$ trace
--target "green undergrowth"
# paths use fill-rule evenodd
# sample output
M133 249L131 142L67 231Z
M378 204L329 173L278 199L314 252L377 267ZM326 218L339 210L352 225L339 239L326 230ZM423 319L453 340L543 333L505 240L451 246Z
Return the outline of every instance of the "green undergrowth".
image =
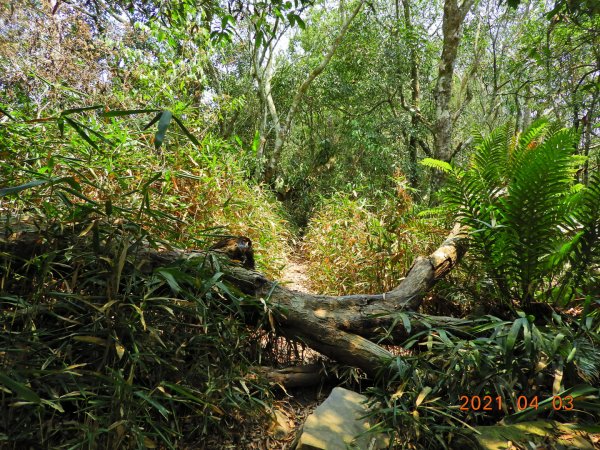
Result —
M253 240L258 267L269 276L276 277L285 264L288 253L291 228L284 211L270 192L249 181L235 155L238 150L229 143L207 134L198 147L174 133L159 150L152 143L153 135L131 126L126 129L121 122L99 123L92 117L86 122L90 128L100 131L107 142L99 141L94 148L84 142L79 134L67 131L63 140L54 125L15 124L0 128L3 156L0 165L4 186L14 187L13 195L2 198L3 216L10 215L14 219L26 219L33 211L53 221L59 218L58 208L64 206L72 210L72 221L78 221L76 215L91 209L102 210L104 215L130 219L141 224L153 237L165 239L174 245L190 248L205 248L222 235L246 235ZM19 191L19 187L32 182L39 185L34 192L28 189ZM56 195L57 203L43 201L44 197Z
M152 263L143 255L152 239L140 225L125 221L118 225L91 218L69 227L56 226L35 232L36 240L17 248L4 241L0 270L2 288L0 322L1 393L0 400L2 411L0 441L12 448L176 448L182 445L198 446L210 436L216 437L241 419L266 413L271 393L266 384L256 377L248 378L249 367L260 349L256 336L257 328L244 325L250 314L258 319L266 307L245 298L224 282L218 261L209 257L178 263Z
M96 140L94 147L79 133L67 128L62 138L54 125L17 123L0 128L2 188L0 192L0 378L0 448L147 448L214 447L224 435L231 440L242 430L240 423L263 419L273 395L265 382L248 374L261 351L261 318L270 309L247 298L224 281L217 260L202 259L180 264L142 264L145 249L205 249L222 235L248 235L254 242L258 269L275 278L287 259L290 226L272 195L248 181L229 144L207 134L198 148L173 132L170 144L157 149L148 133L115 121L99 124L93 117L77 119L88 126L87 136ZM15 247L10 242L33 235L25 246ZM103 141L89 130L102 130ZM245 325L251 315L253 326Z
M401 345L412 353L392 359L387 367L381 370L376 385L369 389L371 403L380 406L372 413L379 420L374 430L389 432L395 448L424 449L464 448L465 440L457 438L462 437L470 441L469 448L479 448L472 439L474 426L501 423L519 423L537 419L553 419L562 422L595 425L600 418L600 358L597 351L600 344L600 321L589 316L586 320L575 320L555 314L551 322L537 326L533 316L522 313L514 320L503 320L489 315L473 320L456 320L450 325L439 326L426 317L413 313L398 313L397 323L419 323L425 330L414 334Z
M442 220L421 216L405 190L400 186L397 192L370 204L366 199L350 194L338 193L322 201L308 224L304 248L308 264L308 272L313 289L321 293L332 294L371 293L384 292L397 286L417 256L428 254L443 238L446 233Z

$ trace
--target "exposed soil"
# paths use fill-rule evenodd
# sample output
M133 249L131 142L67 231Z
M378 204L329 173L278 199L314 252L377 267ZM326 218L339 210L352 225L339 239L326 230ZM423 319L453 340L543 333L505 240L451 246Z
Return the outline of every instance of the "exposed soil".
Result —
M281 281L284 286L290 289L308 293L313 293L310 288L310 284L307 274L307 267L304 261L299 257L291 257L282 274Z

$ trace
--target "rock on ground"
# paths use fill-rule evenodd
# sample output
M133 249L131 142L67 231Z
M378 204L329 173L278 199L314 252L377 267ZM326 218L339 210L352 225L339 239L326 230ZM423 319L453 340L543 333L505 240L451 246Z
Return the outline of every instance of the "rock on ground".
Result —
M366 435L362 434L369 429L372 424L363 416L369 412L365 404L366 397L362 395L346 389L337 387L333 389L331 394L308 418L305 423L297 446L297 450L345 450L349 448L364 450L386 448L387 443L383 435L376 436L371 434Z

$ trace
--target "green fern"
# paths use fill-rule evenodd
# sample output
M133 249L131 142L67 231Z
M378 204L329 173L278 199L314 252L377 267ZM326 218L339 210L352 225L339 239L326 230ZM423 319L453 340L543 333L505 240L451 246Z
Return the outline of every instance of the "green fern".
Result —
M422 165L439 170L443 172L448 173L452 171L452 166L447 162L431 158L424 158L421 162Z
M567 218L566 228L570 230L573 237L567 244L570 250L567 255L570 268L568 275L571 291L578 286L592 286L598 284L598 273L600 269L600 173L593 173L588 186L576 191L573 196L573 206Z
M600 215L600 177L596 174L587 188L575 188L574 177L578 159L572 154L576 137L574 132L551 125L542 119L520 135L512 133L508 125L494 130L488 137L476 137L477 146L470 165L463 171L434 160L429 160L424 164L444 171L451 175L443 195L446 202L455 212L459 221L471 229L470 240L473 254L480 262L507 302L517 298L524 307L535 298L548 300L559 291L561 302L569 302L575 293L573 287L583 279L589 280L590 269L597 268L600 257L599 245Z

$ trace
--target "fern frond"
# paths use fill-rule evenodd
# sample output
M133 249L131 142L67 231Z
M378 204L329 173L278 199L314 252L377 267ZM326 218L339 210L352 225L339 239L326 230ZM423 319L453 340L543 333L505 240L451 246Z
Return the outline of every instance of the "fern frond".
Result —
M452 165L447 162L441 160L430 158L425 158L419 162L423 165L423 166L439 170L445 173L450 173L453 169Z
M514 137L516 138L510 153L510 166L511 170L517 170L523 160L527 159L529 152L533 150L541 144L547 134L549 126L549 122L545 119L538 119L526 130L519 135Z
M569 218L571 227L578 231L574 239L573 251L571 255L572 277L575 286L579 285L581 281L592 281L590 280L585 280L587 274L591 274L600 267L600 173L597 172L592 175L588 186L578 193L579 202L572 210Z
M509 124L495 129L486 139L484 139L476 149L472 161L472 168L479 173L482 180L486 185L486 189L490 198L496 197L498 192L506 184L506 180L510 178L510 174L507 170L508 164L508 147L511 134Z
M546 269L540 262L546 256L554 252L558 241L563 238L559 227L564 221L567 208L566 196L573 181L572 161L573 133L568 130L561 130L529 151L520 150L528 153L526 158L522 158L515 168L514 177L509 186L506 207L507 223L513 228L514 234L519 238L511 244L519 249L520 259L518 266L518 275L521 286L521 294L527 298L533 296L535 290L542 280ZM540 136L542 130L538 129L532 136Z

